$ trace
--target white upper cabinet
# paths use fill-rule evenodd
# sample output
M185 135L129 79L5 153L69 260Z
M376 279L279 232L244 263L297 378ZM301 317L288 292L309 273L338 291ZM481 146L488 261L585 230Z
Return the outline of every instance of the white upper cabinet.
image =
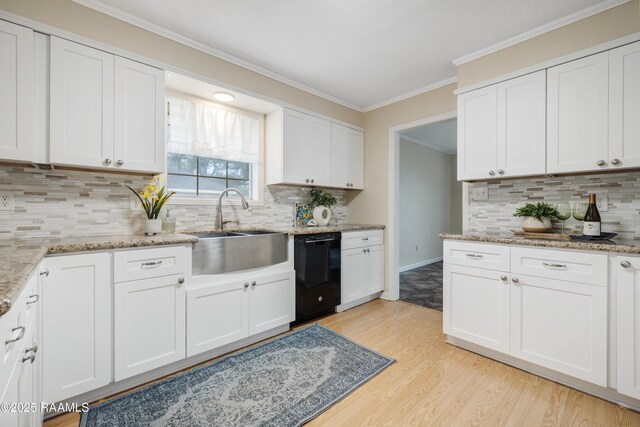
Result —
M458 99L458 170L459 180L473 180L541 174L545 172L545 71L540 71L460 95Z
M363 132L343 126L315 116L286 108L281 108L267 115L266 134L266 148L267 184L289 184L345 188L364 188L364 136Z
M6 160L31 161L34 153L34 35L32 30L0 20L0 56L2 60L0 64L0 159Z
M487 87L462 94L458 98L458 180L464 180L487 179L495 177L497 166L497 85Z
M331 186L349 188L360 189L364 189L364 132L338 124L332 122L331 131L331 142L332 140L331 153L332 158L331 167Z
M147 172L159 172L163 170L165 153L164 142L164 78L162 70L121 58L105 52L51 36L50 91L50 161L55 164Z
M621 168L635 168L640 167L640 41L609 51L609 165L610 169Z
M51 55L50 74L50 159L51 163L97 168L112 167L114 142L114 55L55 37L51 37L50 48Z
M120 57L115 57L115 126L114 167L118 169L155 172L164 170L165 156L165 115L164 74L162 70Z
M544 70L497 84L497 168L497 176L504 176L509 177L541 174L545 173L546 161L546 93L546 74Z
M608 51L573 61L548 69L547 104L547 142L547 172L552 173L574 172L607 169L608 163L608 94L609 90L608 67Z

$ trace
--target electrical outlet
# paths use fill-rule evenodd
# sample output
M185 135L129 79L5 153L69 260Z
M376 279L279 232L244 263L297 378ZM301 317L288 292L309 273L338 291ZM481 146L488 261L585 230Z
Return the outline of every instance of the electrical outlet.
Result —
M15 209L15 203L14 194L10 192L0 192L0 211L14 211Z
M139 199L135 196L134 195L130 195L130 210L132 211L141 209L141 203Z
M598 209L599 212L607 212L608 210L608 194L597 194L596 197L596 205Z
M483 186L484 187L473 188L475 189L470 190L470 199L473 201L487 201L488 199L488 191L487 187Z

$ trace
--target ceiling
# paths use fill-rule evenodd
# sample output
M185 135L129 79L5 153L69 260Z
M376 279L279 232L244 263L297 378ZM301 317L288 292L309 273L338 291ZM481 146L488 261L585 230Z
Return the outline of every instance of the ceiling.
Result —
M268 1L234 0L74 0L147 28L154 26L197 42L216 51L224 58L362 111L371 109L456 76L452 60L487 47L600 3L610 3L615 0L486 0L276 0Z
M400 132L400 137L405 139L448 154L456 154L457 150L457 120L454 118L438 122L428 124Z

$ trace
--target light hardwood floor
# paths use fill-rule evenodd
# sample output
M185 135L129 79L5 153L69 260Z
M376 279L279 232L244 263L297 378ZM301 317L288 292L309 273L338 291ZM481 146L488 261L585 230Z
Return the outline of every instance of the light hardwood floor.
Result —
M442 313L406 303L376 300L362 306L321 319L319 323L365 346L397 360L393 365L312 421L308 426L461 426L474 425L499 426L640 426L640 414L553 382L447 344L442 333ZM66 427L79 425L78 414L65 414L45 423L45 427Z

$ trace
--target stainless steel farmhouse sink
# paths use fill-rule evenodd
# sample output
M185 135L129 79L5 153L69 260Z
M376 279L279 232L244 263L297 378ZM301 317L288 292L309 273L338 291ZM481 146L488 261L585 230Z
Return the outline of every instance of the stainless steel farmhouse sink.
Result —
M217 274L244 270L277 264L287 260L287 244L288 238L286 233L255 231L239 231L235 232L223 232L200 234L194 234L200 239L194 246L192 256L193 275Z

